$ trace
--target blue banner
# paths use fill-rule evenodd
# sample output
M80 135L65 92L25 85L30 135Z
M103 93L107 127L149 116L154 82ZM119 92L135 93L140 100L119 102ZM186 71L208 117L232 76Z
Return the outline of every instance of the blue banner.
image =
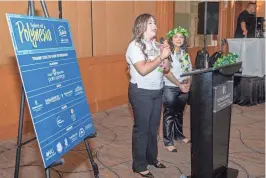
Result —
M7 14L7 19L11 36L24 89L35 131L45 169L90 135L95 133L94 127L85 93L73 43L70 29L69 22L65 20L39 17L34 17L10 14Z

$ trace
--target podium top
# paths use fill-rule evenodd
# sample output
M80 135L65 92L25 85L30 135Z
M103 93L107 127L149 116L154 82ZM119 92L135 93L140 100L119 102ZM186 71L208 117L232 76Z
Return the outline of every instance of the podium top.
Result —
M232 75L237 72L238 72L238 71L241 67L242 62L238 62L233 64L228 65L215 68L200 69L192 70L194 71L184 73L180 75L180 77L191 76L191 75L195 75L203 73L218 71L222 74L225 75Z

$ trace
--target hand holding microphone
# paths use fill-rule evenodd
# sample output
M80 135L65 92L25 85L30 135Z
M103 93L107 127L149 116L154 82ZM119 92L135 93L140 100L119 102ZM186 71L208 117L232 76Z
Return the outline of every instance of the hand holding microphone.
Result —
M160 57L162 61L165 60L170 60L168 58L171 52L169 47L163 47L163 49L161 51Z
M171 68L171 64L172 60L171 55L170 45L169 45L167 40L164 40L164 38L160 38L160 41L162 45L161 50L160 59L161 57L162 65L163 65L165 70L167 71Z
M166 54L167 52L167 55L162 59L168 58L168 60L172 62L171 54L170 45L169 45L167 40L163 40L165 39L162 37L160 39L161 44L163 44L163 47L161 51L161 54L163 54L164 50Z

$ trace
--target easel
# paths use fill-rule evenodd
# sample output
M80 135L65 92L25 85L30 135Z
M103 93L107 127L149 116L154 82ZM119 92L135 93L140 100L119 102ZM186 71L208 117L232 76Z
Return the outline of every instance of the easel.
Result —
M24 118L25 98L24 88L22 85L21 93L20 112L19 117L18 134L17 141L16 158L15 169L14 178L18 178L19 176L20 158L22 145L23 146L27 144L36 139L36 137L33 138L26 141L22 143L22 139L23 123ZM93 138L96 136L96 132L95 134L91 135L84 139L84 140L88 154L88 156L92 166L95 178L99 178L99 173L98 166L94 161L90 147L87 139ZM50 168L60 165L64 165L64 160L65 159L61 158L60 159L51 164L49 167L45 168L45 170L46 178L50 178ZM35 16L35 11L34 0L29 0L28 3L28 15L31 16ZM40 0L40 1L45 17L49 19L49 15L47 9L46 4L44 0ZM58 1L59 11L59 18L62 19L62 1L60 0Z

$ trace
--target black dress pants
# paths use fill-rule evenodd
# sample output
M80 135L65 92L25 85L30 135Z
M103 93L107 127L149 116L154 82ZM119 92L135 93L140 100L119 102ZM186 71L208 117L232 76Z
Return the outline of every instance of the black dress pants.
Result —
M172 146L174 145L173 141L176 140L182 140L186 137L183 134L183 115L184 109L188 99L188 93L183 93L180 89L179 87L166 86L164 87L163 100L163 104L164 108L163 115L163 132L164 142L165 146Z
M161 112L162 104L162 90L149 90L138 88L137 84L130 83L129 88L129 100L133 109L134 121L132 137L132 143L133 171L138 172L142 172L147 170L147 164L152 165L158 163L157 157L158 153L157 136L157 131L159 127L160 121Z

